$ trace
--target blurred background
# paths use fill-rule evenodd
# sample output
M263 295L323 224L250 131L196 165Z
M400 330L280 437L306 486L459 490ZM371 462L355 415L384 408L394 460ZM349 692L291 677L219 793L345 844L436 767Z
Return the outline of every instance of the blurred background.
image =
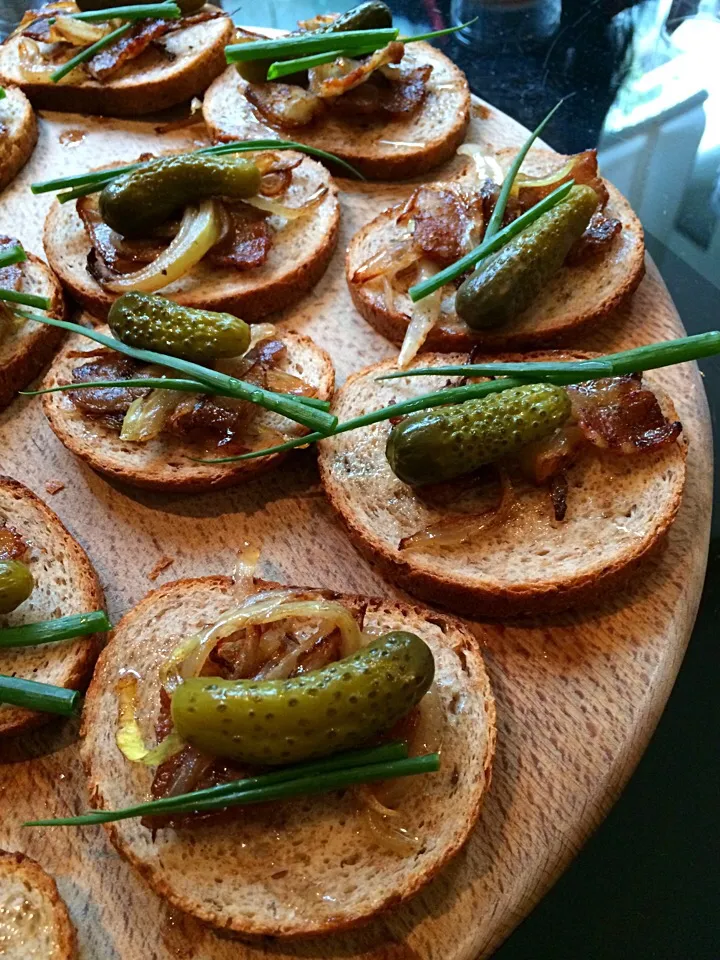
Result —
M562 96L574 94L546 128L545 139L558 151L570 153L597 146L603 174L625 193L644 224L648 249L662 272L689 333L720 328L720 0L418 0L388 0L404 34L477 20L468 31L436 42L464 69L474 92L532 129ZM551 893L496 954L497 960L720 960L720 669L720 510L716 509L706 585L698 622L677 684L653 741L619 803ZM297 20L350 8L352 0L226 0L224 5L243 25L293 28ZM720 435L720 358L701 363L714 417L716 443ZM20 0L0 0L0 30L8 33L28 5Z

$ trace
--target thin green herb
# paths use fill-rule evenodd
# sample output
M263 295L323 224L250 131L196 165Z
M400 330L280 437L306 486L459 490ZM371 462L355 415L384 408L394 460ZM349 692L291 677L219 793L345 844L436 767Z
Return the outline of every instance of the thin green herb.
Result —
M10 676L0 675L0 702L30 710L67 716L76 712L81 701L81 694L77 691L67 689L52 685Z
M73 19L86 22L103 22L114 19L120 19L126 21L149 18L158 19L177 19L182 16L182 12L177 4L173 2L163 2L161 3L141 4L78 12L70 14Z
M337 49L339 34L330 32L326 34L314 34L296 35L229 45L225 47L226 62L230 64L265 59L290 59ZM373 30L343 31L342 36L342 49L352 51L377 43L377 49L396 39L399 32L397 28L382 28Z
M4 301L37 308L47 310L51 308L52 304L50 299L40 295L24 293L0 288L0 301Z
M0 268L27 261L27 256L22 246L18 243L14 243L12 246L0 253Z
M125 23L107 35L81 51L75 56L70 59L57 70L50 75L51 82L57 83L77 67L93 57L103 49L108 46L128 32L133 24Z
M44 644L108 631L112 628L105 611L99 610L89 613L70 615L51 620L0 629L0 649L11 647L20 647Z

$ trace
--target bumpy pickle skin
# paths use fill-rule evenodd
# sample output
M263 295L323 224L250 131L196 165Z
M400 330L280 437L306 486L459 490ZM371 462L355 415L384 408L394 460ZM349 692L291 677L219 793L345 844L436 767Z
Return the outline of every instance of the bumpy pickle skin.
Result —
M532 224L479 266L461 285L456 296L456 313L470 328L479 330L501 326L511 321L529 307L551 278L562 266L573 244L582 236L598 204L597 194L587 185L574 185L566 199L542 215Z
M528 384L485 397L410 415L392 429L386 445L386 455L391 468L401 481L413 486L447 481L471 472L486 464L514 454L528 444L550 435L569 418L571 410L570 398L564 388L550 384Z
M31 594L34 587L34 579L27 565L17 560L0 561L0 614L6 614L11 612L21 605Z
M183 210L186 206L214 196L242 199L256 195L260 186L261 172L252 160L237 155L221 156L202 154L183 154L149 161L137 169L121 175L108 183L99 195L99 206L102 219L113 230L126 237L148 237L152 231Z
M433 682L435 664L429 647L414 634L398 630L381 636L351 656L314 671L286 680L264 681L226 681L212 676L187 679L172 696L172 716L175 729L185 740L200 751L253 764L278 765L294 763L361 746L391 728L417 704Z
M159 352L205 365L217 359L240 356L248 349L251 336L249 327L244 321L230 314L184 307L164 297L135 292L122 295L113 303L108 316L108 323L114 335L129 346Z

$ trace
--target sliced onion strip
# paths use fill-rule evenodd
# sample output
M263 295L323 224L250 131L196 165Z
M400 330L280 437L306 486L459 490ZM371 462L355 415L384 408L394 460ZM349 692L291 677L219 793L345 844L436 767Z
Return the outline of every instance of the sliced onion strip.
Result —
M403 369L411 363L423 345L428 335L439 319L443 294L442 287L411 306L411 319L406 332L398 359L398 368ZM420 265L417 283L421 283L438 272L437 266L427 260L423 260Z
M327 186L321 185L313 194L298 207L292 207L267 197L259 196L244 198L244 202L251 206L274 215L282 217L288 220L293 220L301 218L309 214L324 198L328 191Z
M147 396L138 398L132 402L123 420L120 435L120 440L143 443L155 438L162 432L169 416L176 409L180 396L177 391L161 389L153 389Z
M117 746L128 760L155 767L179 752L187 745L175 731L152 749L146 745L136 717L139 676L133 673L127 673L119 678L116 687L118 702L118 726L115 737Z

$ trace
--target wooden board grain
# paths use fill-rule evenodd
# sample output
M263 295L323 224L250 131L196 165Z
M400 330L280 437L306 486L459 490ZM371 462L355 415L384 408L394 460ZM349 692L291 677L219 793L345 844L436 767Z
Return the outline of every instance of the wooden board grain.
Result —
M475 625L486 655L498 703L499 739L493 782L480 823L465 850L436 881L408 905L349 935L287 944L269 940L248 944L225 940L166 907L108 844L101 828L25 830L19 824L28 816L68 815L87 807L86 791L78 759L76 725L53 723L32 737L0 745L0 847L28 852L55 876L77 926L82 960L227 960L352 958L356 960L468 960L488 956L555 880L610 807L637 763L667 699L694 622L706 564L711 498L711 435L704 391L694 364L661 372L662 383L674 397L690 441L687 494L664 551L647 565L631 590L602 607L534 622ZM37 400L18 398L0 417L0 469L24 481L47 500L87 549L103 581L114 620L153 586L147 576L163 557L173 561L157 581L231 570L238 544L248 535L263 542L262 577L318 585L349 592L396 594L352 548L320 492L311 452L297 454L274 473L236 489L204 496L171 497L113 486L73 459L49 431ZM39 145L29 166L0 201L0 231L19 236L28 249L41 254L41 226L50 198L29 195L29 182L135 156L159 143L152 123L108 121L53 114L41 117ZM315 337L333 355L340 383L353 370L395 353L352 309L343 276L342 251L352 233L384 207L407 194L409 185L368 185L342 182L343 223L339 251L315 293L280 319L282 324ZM683 334L681 323L655 268L652 264L631 306L593 335L572 344L590 349L613 350ZM510 119L476 102L469 138L490 149L519 144L526 132ZM200 126L165 135L163 142L187 146L201 141ZM44 489L53 480L65 487L52 497ZM315 893L297 890L298 904Z

